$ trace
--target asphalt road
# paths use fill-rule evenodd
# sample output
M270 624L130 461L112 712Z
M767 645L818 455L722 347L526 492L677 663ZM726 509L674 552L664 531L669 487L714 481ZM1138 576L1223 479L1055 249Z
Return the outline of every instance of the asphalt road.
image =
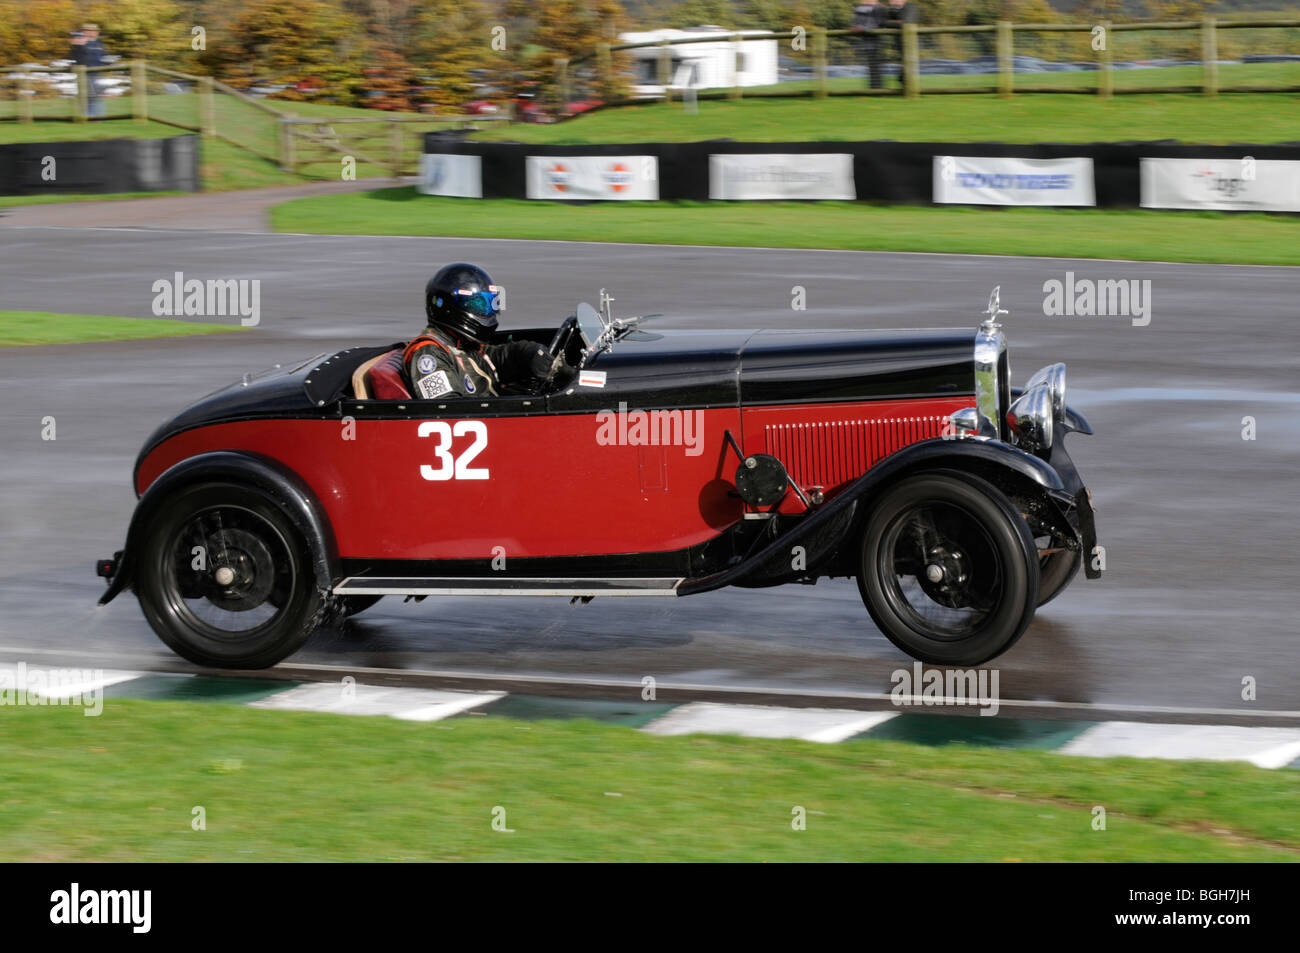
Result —
M421 326L423 280L442 262L466 258L485 265L508 289L507 325L553 324L607 286L622 313L664 312L663 326L874 327L973 326L993 285L1001 283L1015 384L1052 360L1068 363L1072 404L1088 416L1098 434L1071 437L1071 452L1094 493L1109 572L1098 582L1079 580L1043 611L1017 647L997 661L1003 698L1101 706L1300 712L1300 624L1296 617L1300 412L1300 269L1009 258L403 238L332 237L0 226L0 308L150 316L154 280L173 277L261 279L261 324L245 334L145 342L0 350L0 425L4 478L0 501L0 659L186 670L155 638L129 595L98 611L93 560L119 549L132 508L130 469L142 440L164 416L249 370L339 347L404 339ZM318 635L291 661L349 671L359 667L615 681L636 687L647 674L666 684L857 694L889 692L891 672L910 663L874 629L851 583L725 592L678 600L614 601L570 607L565 600L429 600L419 606L388 599L342 629ZM1150 280L1152 308L1149 326L1114 317L1048 317L1043 310L1043 283L1071 271L1079 278ZM807 311L791 310L795 285L806 289ZM42 420L55 417L57 440L42 440ZM1258 438L1243 441L1243 417L1254 417ZM1243 678L1256 679L1256 700L1242 700Z

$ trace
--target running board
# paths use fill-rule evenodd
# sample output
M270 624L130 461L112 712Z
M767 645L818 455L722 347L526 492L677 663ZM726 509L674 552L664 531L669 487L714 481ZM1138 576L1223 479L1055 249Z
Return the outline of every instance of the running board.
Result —
M619 578L593 579L512 577L499 580L479 577L383 577L351 576L334 586L332 592L337 595L395 595L450 596L483 595L504 596L614 597L676 596L682 578Z

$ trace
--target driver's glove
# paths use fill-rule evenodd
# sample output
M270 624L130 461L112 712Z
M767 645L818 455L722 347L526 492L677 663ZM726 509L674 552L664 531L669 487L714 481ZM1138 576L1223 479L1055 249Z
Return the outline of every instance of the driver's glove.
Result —
M549 352L546 348L538 344L530 344L531 350L529 357L529 372L534 379L548 379L552 373L553 361Z
M486 349L490 358L498 369L500 379L503 384L520 384L534 380L547 380L550 374L552 362L549 352L543 345L529 341L513 341L495 345L489 345Z
M569 385L578 374L578 369L568 364L562 354L556 358L551 379L555 390L562 390Z

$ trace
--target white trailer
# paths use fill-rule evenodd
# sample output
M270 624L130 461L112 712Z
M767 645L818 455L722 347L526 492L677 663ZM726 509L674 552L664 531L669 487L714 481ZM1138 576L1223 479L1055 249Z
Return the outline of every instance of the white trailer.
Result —
M733 41L737 35L748 37L770 36L772 31L758 30L731 31L713 25L684 29L668 29L625 33L620 36L621 43L641 43L717 37L715 41L670 46L671 64L669 90L725 88L737 85L746 86L775 85L778 81L778 45L776 40L757 40ZM636 71L631 95L650 98L664 95L665 88L660 81L660 47L646 47L627 51L635 60Z

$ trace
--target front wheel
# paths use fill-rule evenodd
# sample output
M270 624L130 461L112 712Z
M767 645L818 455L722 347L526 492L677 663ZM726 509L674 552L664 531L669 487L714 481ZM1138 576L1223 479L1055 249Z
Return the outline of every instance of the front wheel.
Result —
M1020 637L1032 618L1038 600L1039 564L1033 539L1022 516L1000 491L982 479L952 471L938 471L907 478L886 491L868 518L863 535L859 579L861 595L875 623L891 642L920 661L950 665L978 665L1002 653Z
M146 528L136 590L143 611L154 632L177 654L200 665L227 668L266 668L295 652L315 630L324 616L325 602L315 584L307 544L278 506L263 493L236 484L203 484L183 489L164 503Z

